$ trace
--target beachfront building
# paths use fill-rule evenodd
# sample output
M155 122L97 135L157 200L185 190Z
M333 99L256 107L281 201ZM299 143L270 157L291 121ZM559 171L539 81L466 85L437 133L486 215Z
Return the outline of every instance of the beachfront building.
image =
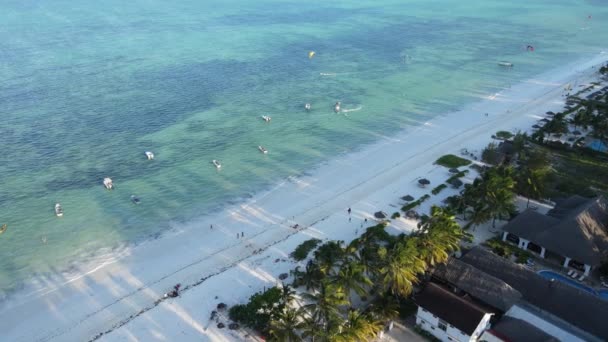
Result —
M458 296L446 288L432 282L426 285L424 289L413 298L418 306L418 310L416 316L416 324L423 329L442 341L446 342L451 341L456 341L460 342L469 341L478 341L478 339L485 330L490 327L490 320L493 314L492 309L476 302L465 296Z
M545 215L528 208L512 220L503 228L503 240L516 244L519 248L537 253L539 257L553 260L559 263L565 268L571 267L581 272L586 276L607 257L608 245L608 202L602 197L589 199L578 196L573 196L565 200L558 202L555 207Z
M504 315L497 323L493 325L491 329L485 331L479 340L486 342L505 342L524 341L547 342L559 342L560 340L523 320Z
M605 324L605 317L608 317L608 300L602 299L595 293L584 291L558 279L550 279L526 267L499 256L481 247L475 247L458 259L451 258L446 265L438 266L432 276L432 281L450 285L454 293L480 301L494 309L495 314L490 329L498 335L506 330L499 328L499 323L507 317L524 321L556 339L563 341L608 341L608 324ZM514 339L515 341L524 340L537 340L533 339Z

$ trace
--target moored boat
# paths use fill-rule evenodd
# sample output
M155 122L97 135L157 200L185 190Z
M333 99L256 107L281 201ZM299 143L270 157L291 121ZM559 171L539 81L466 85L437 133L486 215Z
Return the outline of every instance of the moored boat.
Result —
M217 160L212 160L212 164L218 169L222 168L221 167L221 163Z
M131 195L131 197L130 197L132 202L135 204L140 204L141 201L140 200L137 196L133 195Z
M105 189L112 190L113 188L113 183L111 178L107 177L103 179L103 185L107 188Z
M306 103L305 105L305 109L308 111L312 110L311 109L311 105L310 103Z
M341 108L341 104L338 100L334 106L334 112L339 113Z
M58 203L56 203L55 206L55 213L57 217L62 217L63 215L63 210L60 204Z
M261 152L264 154L266 154L269 152L262 146L258 146L258 148L260 151Z
M499 66L508 67L512 67L514 66L513 63L506 61L499 61L498 64Z
M271 121L271 117L266 115L263 115L261 116L262 118L265 122L269 122Z
M0 228L0 234L4 233L7 229L8 228L7 224L3 224Z
M154 154L152 152L148 151L146 151L145 154L146 155L148 160L153 160L154 158Z

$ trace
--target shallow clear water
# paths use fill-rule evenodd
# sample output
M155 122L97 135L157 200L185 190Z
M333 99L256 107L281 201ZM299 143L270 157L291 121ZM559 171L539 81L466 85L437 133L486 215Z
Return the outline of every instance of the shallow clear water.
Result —
M0 147L0 222L10 226L0 238L0 298L16 288L26 279L67 269L78 262L161 233L174 225L186 222L252 195L291 175L299 175L333 156L360 148L375 139L450 111L558 65L601 51L608 29L608 12L601 1L383 1L194 1L106 1L102 2L11 0L0 2ZM100 183L106 175L114 179L116 191L105 191ZM339 99L349 115L335 115L330 108ZM58 201L64 206L64 218L54 217L53 206ZM502 69L495 62L505 59L516 64L514 69ZM223 168L219 173L209 164L212 159L222 160ZM136 207L129 200L131 193L140 196L142 203ZM145 150L154 151L156 160L145 161ZM266 125L259 116L272 115L272 123ZM271 152L263 156L256 148L261 144ZM302 109L307 101L314 107L309 114ZM525 51L529 43L537 49L533 54ZM307 57L309 50L318 52L312 60Z

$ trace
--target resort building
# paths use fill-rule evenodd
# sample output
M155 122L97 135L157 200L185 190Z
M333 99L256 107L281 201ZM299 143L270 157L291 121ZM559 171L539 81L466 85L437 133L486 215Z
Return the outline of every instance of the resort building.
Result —
M589 199L578 196L573 196L559 203L545 215L528 208L512 220L503 229L503 241L508 241L516 244L519 248L537 253L541 258L547 258L558 262L565 268L571 267L581 272L586 276L606 259L608 248L608 202L602 197Z
M608 341L608 325L605 320L608 315L608 300L598 297L597 293L588 292L556 279L549 279L522 265L514 263L481 247L476 247L466 253L459 259L452 258L446 265L437 268L433 275L433 281L441 281L454 287L456 292L465 290L458 285L468 288L465 295L480 300L496 309L496 325L505 317L520 319L528 323L559 340L574 341Z
M547 342L559 342L560 340L548 334L523 320L504 315L491 329L485 331L479 340L486 342L507 342L524 341Z
M490 320L493 314L491 309L473 301L469 298L456 295L447 289L437 284L431 282L426 285L424 289L414 297L418 307L416 318L416 324L442 341L477 341L481 335L490 325Z

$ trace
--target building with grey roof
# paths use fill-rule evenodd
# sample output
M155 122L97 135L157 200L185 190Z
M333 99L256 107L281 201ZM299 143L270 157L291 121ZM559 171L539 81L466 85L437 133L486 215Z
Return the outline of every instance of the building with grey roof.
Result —
M588 199L578 196L573 196L565 200L557 203L556 207L544 215L530 209L526 210L508 223L503 229L503 240L515 243L520 248L538 253L543 258L549 255L561 262L564 267L574 267L583 271L587 276L593 268L599 266L608 255L608 202L602 197Z

